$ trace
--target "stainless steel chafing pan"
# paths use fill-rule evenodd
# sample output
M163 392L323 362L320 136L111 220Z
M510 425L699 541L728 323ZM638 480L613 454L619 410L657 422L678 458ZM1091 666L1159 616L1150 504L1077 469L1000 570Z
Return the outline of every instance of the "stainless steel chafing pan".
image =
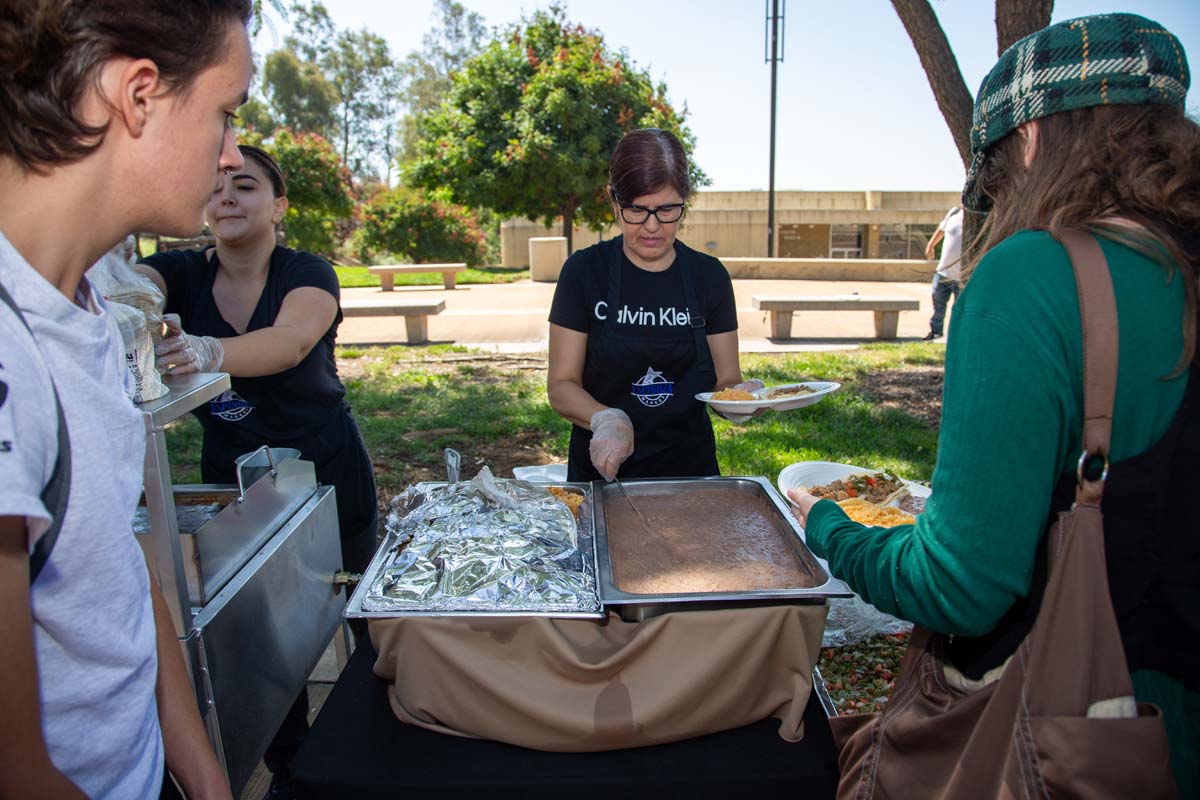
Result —
M845 583L831 577L804 542L803 532L772 484L764 477L715 477L624 481L624 488L650 522L644 526L630 508L628 501L614 486L598 481L591 486L600 598L603 605L617 609L625 620L640 620L669 611L794 603L823 603L826 598L852 596Z

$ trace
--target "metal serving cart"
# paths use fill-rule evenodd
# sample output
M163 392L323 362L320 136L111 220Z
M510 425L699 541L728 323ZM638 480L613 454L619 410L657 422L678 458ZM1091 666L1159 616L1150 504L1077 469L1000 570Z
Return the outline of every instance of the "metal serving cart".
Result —
M160 582L180 642L207 732L236 797L252 774L271 739L340 624L347 599L338 582L341 560L334 488L317 485L313 463L294 458L280 461L266 474L247 485L239 468L238 484L173 486L165 439L166 425L230 389L230 377L224 373L202 373L167 378L168 395L141 405L147 436L144 481L145 506L135 518L135 532Z

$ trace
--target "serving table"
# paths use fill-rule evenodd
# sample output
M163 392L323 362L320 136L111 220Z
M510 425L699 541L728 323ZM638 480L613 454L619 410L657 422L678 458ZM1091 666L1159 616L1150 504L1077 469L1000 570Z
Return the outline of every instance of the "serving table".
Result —
M386 682L374 675L375 650L365 641L356 649L324 704L292 766L299 798L425 797L454 798L545 798L554 800L590 798L759 798L833 798L838 777L837 756L825 714L814 695L804 713L805 739L791 744L778 736L779 721L770 718L748 726L664 745L593 753L549 753L491 741L445 735L400 722L388 706Z

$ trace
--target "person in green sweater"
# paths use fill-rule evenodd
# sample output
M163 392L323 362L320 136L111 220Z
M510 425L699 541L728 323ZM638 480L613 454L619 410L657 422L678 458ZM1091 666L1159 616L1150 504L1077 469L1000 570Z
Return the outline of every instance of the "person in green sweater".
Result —
M1030 35L1005 52L979 88L971 137L973 158L963 197L968 219L963 290L948 339L941 426L932 497L914 524L879 529L853 523L836 503L794 490L789 493L812 550L829 561L831 570L877 608L950 636L946 659L969 679L980 679L1010 656L1033 625L1045 582L1044 534L1053 515L1071 503L1082 428L1082 334L1077 293L1069 257L1052 234L1078 228L1098 236L1114 284L1119 330L1119 365L1103 515L1110 590L1138 701L1155 702L1164 712L1176 781L1184 797L1200 795L1200 533L1191 502L1200 473L1200 369L1197 358L1197 275L1200 264L1200 127L1184 113L1189 74L1182 46L1162 25L1130 14L1112 14L1071 20Z

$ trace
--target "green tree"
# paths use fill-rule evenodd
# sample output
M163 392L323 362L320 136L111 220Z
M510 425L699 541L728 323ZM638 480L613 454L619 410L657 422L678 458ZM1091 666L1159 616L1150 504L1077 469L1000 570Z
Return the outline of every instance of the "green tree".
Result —
M331 256L340 242L338 222L350 217L354 212L350 173L341 162L335 149L327 139L315 133L296 133L286 128L278 128L269 141L259 134L251 133L241 138L244 143L259 146L268 151L278 162L287 183L289 206L283 224L286 240L289 246Z
M333 46L322 64L337 95L338 134L342 159L356 174L362 173L372 153L378 151L380 118L384 112L384 93L396 90L389 76L394 67L386 40L364 29L357 32L343 31L338 33ZM390 110L395 113L395 104L387 103Z
M269 15L263 13L266 11L263 0L254 0L252 6L252 22L251 26L252 34L257 35L264 25L274 33L275 28L274 23ZM268 3L280 17L286 19L287 13L282 0L268 0Z
M469 11L457 0L436 0L433 14L434 22L423 38L423 50L410 54L398 67L403 87L401 99L408 112L399 122L399 158L404 162L415 156L421 135L421 125L424 117L437 109L450 92L452 75L461 69L466 62L482 50L488 32L479 13Z
M928 0L892 0L893 6L907 31L925 71L936 101L949 128L964 165L969 166L971 160L969 135L972 122L973 94L966 84L947 38ZM1019 39L1048 25L1053 11L1053 0L995 0L995 18L998 55Z
M325 6L320 1L307 4L298 0L291 6L292 34L286 39L287 48L302 65L322 75L330 90L330 109L334 121L331 127L315 129L327 133L337 144L343 161L358 177L369 178L372 163L390 160L389 146L397 123L399 105L395 100L398 90L395 67L385 39L365 29L357 31L337 30Z
M416 262L452 262L463 261L473 266L481 262L485 253L484 234L478 221L469 209L416 190L401 187L380 192L362 206L362 222L358 237L361 258L367 254L363 250L388 253Z
M317 1L307 5L301 0L294 0L288 17L292 20L292 33L286 40L287 46L295 51L305 61L311 63L319 63L327 57L337 33L336 27L323 3Z
M296 131L306 131L328 136L338 129L338 93L316 64L302 60L292 49L284 48L268 54L263 72L263 79L272 119L276 125L290 128Z
M561 216L563 234L570 244L575 217L596 230L613 219L605 193L608 161L619 139L631 129L652 126L674 131L690 152L695 140L683 121L687 113L676 113L666 100L666 87L632 64L624 52L610 52L599 33L568 23L561 8L555 7L540 11L490 45L454 75L449 99L424 121L424 137L405 173L412 184L428 188L449 187L458 203L489 208L501 214L540 218L548 225ZM693 164L693 182L698 186L708 182L702 172Z
M241 129L257 131L267 135L273 132L278 126L268 104L263 100L257 97L252 97L237 111Z

